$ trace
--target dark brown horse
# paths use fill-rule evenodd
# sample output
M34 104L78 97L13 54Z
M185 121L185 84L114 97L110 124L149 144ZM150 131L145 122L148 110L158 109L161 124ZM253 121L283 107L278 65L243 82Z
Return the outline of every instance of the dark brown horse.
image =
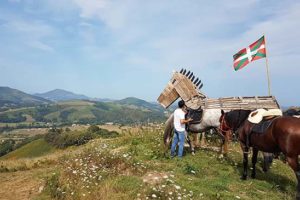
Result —
M243 165L244 169L243 174L241 178L245 180L247 177L248 153L250 147L253 147L252 168L253 166L251 177L255 178L256 172L255 165L257 161L257 154L259 150L266 152L274 153L278 153L282 152L286 157L288 163L295 173L298 182L297 187L297 194L296 199L300 200L300 167L298 161L298 156L300 153L300 119L293 117L286 116L280 117L275 118L267 129L264 133L259 133L252 131L254 124L253 124L247 120L249 113L249 111L234 110L227 113L222 112L221 120L222 122L221 126L233 130L237 130L239 139L243 153Z

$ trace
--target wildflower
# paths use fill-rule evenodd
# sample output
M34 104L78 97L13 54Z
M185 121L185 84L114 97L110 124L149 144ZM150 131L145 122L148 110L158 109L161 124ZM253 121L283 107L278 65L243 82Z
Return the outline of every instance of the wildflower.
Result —
M177 185L174 185L175 189L179 190L181 187Z

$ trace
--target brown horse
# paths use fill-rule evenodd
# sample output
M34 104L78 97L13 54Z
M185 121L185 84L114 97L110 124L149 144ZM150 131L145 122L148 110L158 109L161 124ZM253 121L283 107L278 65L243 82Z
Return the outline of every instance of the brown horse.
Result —
M253 147L252 168L253 166L251 177L255 179L256 173L255 165L257 161L257 154L259 150L266 152L274 153L278 153L282 152L286 156L288 164L292 168L295 173L298 182L297 187L297 192L296 199L300 200L300 167L298 161L298 156L300 153L300 119L293 117L286 116L280 117L275 118L270 125L265 131L264 133L258 133L253 131L252 129L254 125L247 120L250 111L235 110L227 113L222 112L221 120L222 122L221 126L233 130L237 130L239 139L243 153L243 172L242 179L247 179L248 152L250 147Z

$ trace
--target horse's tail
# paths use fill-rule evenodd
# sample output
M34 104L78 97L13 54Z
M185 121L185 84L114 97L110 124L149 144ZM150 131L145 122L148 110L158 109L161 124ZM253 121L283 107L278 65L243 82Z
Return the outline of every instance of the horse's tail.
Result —
M167 121L165 123L165 127L164 134L163 138L165 147L168 147L170 143L171 137L172 139L174 126L173 124L174 116L175 115L171 114Z

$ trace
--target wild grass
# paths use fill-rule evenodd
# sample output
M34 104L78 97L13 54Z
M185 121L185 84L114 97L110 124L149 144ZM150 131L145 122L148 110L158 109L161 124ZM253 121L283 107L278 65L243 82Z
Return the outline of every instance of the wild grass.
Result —
M112 138L97 138L81 146L69 147L63 150L45 150L43 141L36 141L36 145L16 153L16 157L8 157L0 159L0 172L5 172L9 175L15 171L49 169L41 177L45 182L45 188L42 193L37 195L36 199L122 199L226 199L294 199L296 188L296 180L292 170L285 164L278 160L273 161L271 170L265 174L262 170L262 160L260 156L257 166L257 179L240 180L242 169L242 156L238 143L230 143L230 151L227 158L220 158L218 152L209 147L216 145L212 142L208 144L208 148L197 149L195 157L190 154L189 149L185 148L185 156L181 159L170 159L169 154L165 155L162 143L162 130L151 128L141 128L124 129L120 137ZM36 152L45 152L41 156Z
M273 164L271 170L267 173L262 172L261 167L261 158L257 166L257 178L244 181L240 180L242 169L242 156L240 152L238 144L231 144L231 150L228 158L220 158L218 152L209 149L199 149L194 157L185 149L186 155L181 159L171 159L163 154L162 139L161 131L152 129L141 129L136 132L128 132L121 137L109 139L100 139L94 140L85 145L79 153L67 158L60 159L56 169L60 172L53 178L49 177L48 186L54 180L56 187L45 191L54 198L61 199L293 199L295 194L296 186L296 180L292 171L289 167L280 161L276 160Z

